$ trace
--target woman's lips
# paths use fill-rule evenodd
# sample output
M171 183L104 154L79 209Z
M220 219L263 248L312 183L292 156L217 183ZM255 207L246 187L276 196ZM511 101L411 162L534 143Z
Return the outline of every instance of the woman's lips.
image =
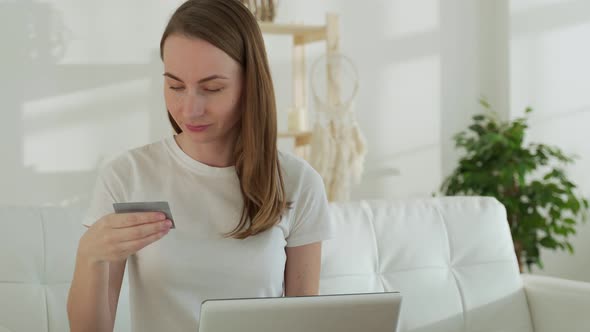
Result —
M189 131L194 132L201 132L207 129L210 125L196 125L196 126L185 124L185 126Z

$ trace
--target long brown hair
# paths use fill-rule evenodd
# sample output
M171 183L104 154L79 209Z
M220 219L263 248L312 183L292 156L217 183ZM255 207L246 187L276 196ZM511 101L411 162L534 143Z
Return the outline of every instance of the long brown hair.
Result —
M198 38L208 42L226 53L241 65L244 77L241 100L242 114L239 127L240 131L233 155L244 203L241 218L235 229L225 236L243 239L267 230L279 222L282 214L289 205L286 199L283 177L278 157L277 142L277 127L275 95L262 34L256 20L250 11L239 0L188 0L178 8L171 18L163 34L160 44L160 56L164 58L164 43L170 34L182 34L189 37ZM183 132L168 111L168 118L177 134Z

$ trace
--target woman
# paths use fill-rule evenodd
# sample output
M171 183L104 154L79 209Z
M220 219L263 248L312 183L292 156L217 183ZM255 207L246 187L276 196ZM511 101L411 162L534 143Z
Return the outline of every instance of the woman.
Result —
M80 239L74 275L68 299L68 314L72 331L112 331L124 270L128 262L132 331L196 331L201 301L213 298L267 297L311 295L318 294L322 240L330 237L328 205L321 177L306 163L294 156L277 152L276 108L271 78L261 33L254 17L238 0L189 0L176 10L165 29L160 46L164 68L164 93L169 119L177 135L130 151L118 157L100 172L91 205L84 223L89 229ZM113 214L113 202L169 201L176 228L170 232L170 222L160 213Z

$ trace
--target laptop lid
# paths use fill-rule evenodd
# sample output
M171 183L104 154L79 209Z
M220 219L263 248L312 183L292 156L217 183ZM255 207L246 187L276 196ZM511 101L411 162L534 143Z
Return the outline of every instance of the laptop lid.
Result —
M384 293L374 293L331 295L294 297L238 299L207 300L202 303L199 328L199 332L223 332L230 331L253 332L324 332L328 331L349 332L367 331L380 332L395 332L398 324L402 298L398 292L386 292Z

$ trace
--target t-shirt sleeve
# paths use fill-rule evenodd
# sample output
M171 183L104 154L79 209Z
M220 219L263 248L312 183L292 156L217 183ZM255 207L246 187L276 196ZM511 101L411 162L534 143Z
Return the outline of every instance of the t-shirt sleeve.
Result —
M333 238L333 227L327 198L322 178L314 169L308 166L302 177L301 189L298 195L294 196L293 207L293 212L290 231L287 240L287 247L291 247L300 246Z
M82 221L83 225L90 227L97 221L104 216L109 214L114 213L113 205L117 200L117 194L113 188L112 180L112 176L108 175L113 171L106 168L100 170L95 183L91 196L88 207Z

